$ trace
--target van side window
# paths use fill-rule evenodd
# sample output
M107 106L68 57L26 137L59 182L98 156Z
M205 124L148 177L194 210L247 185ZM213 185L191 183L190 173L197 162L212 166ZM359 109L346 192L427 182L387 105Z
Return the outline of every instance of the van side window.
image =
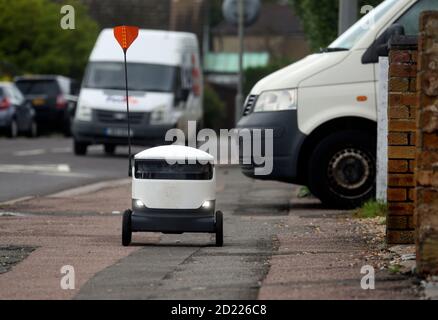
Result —
M438 10L438 0L420 0L415 4L405 13L400 17L396 23L401 24L404 28L406 35L416 36L419 32L419 22L420 14L425 11L434 10Z

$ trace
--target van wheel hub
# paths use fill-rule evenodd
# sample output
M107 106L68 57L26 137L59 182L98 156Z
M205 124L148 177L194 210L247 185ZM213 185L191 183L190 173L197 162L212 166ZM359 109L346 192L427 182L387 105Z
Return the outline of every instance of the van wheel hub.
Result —
M329 180L333 186L337 186L349 190L354 190L363 187L372 177L372 160L367 154L360 150L354 149L344 149L334 155L329 163L328 172Z

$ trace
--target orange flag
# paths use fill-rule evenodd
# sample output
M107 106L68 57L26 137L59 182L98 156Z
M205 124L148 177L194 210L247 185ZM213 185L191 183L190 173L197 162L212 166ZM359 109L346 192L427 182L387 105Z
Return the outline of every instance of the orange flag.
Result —
M114 31L114 35L120 45L125 52L126 52L131 45L135 40L137 37L139 32L139 28L134 26L118 26L113 29Z

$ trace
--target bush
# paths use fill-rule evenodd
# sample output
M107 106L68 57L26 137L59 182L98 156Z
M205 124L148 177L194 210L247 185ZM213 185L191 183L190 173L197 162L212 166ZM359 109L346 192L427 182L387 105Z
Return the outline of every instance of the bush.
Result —
M67 1L75 8L75 30L63 30L60 26L60 22L63 16L60 12L61 4L46 0L0 0L0 61L3 66L7 65L11 69L17 69L12 73L34 73L61 74L75 78L81 78L91 50L97 37L99 29L97 23L88 16L86 7L78 0Z
M220 98L214 89L210 86L206 86L204 92L204 99L203 103L204 107L204 127L214 129L212 130L217 130L221 128L222 124L225 119L226 115L226 107L224 102Z
M311 47L315 51L319 51L320 48L328 46L333 41L337 38L338 30L338 24L339 0L289 0L293 7L296 13L300 18ZM358 2L359 8L365 5L371 5L375 7L384 0L361 0ZM358 19L362 16L360 13Z

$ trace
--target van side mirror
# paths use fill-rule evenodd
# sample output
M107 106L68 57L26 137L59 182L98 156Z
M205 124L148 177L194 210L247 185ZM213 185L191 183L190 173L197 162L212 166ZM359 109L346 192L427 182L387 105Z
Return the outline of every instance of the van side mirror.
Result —
M379 61L379 57L381 56L388 57L389 53L390 42L392 37L397 36L404 35L405 33L404 27L400 24L393 24L384 32L377 38L364 54L362 58L362 64L376 63Z
M182 88L176 91L175 100L177 106L180 102L185 102L187 101L190 94L190 89Z

